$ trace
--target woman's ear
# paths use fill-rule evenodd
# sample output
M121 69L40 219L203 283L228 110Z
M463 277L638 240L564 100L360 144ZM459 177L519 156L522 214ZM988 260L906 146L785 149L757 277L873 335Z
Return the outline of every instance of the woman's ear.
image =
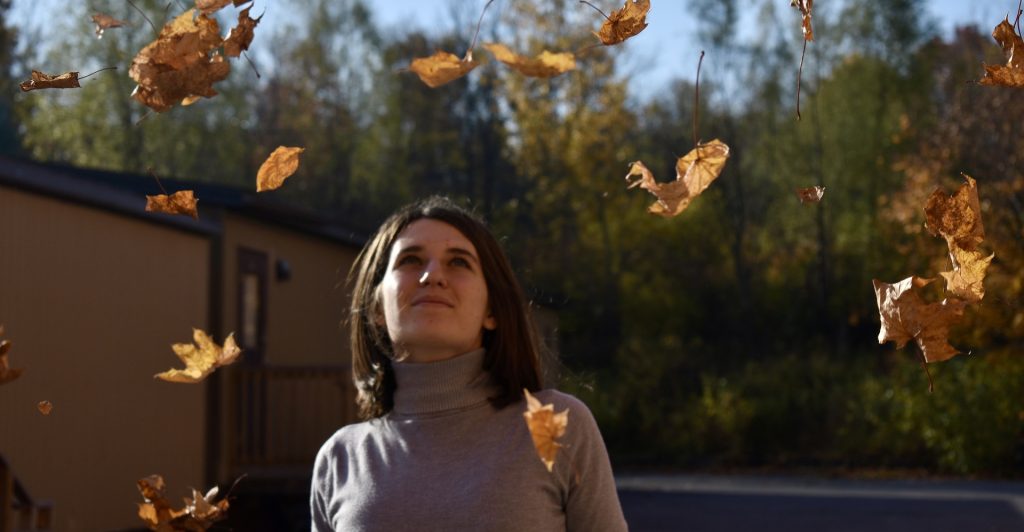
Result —
M492 331L497 328L497 323L496 319L488 309L488 313L484 319L483 324L483 329Z
M372 299L369 308L369 318L373 324L379 327L386 327L386 319L381 305L380 288L379 284L374 290Z

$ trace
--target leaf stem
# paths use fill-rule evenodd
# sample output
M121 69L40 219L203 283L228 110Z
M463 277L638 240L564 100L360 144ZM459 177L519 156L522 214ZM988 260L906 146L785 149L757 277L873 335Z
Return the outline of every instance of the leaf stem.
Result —
M698 128L699 112L700 72L703 59L705 54L703 49L700 54L697 71L695 86L694 109L693 132L693 138L695 149L698 145Z
M255 73L258 79L261 79L261 76L256 66L253 61L249 58L247 54L243 51L242 54L248 62Z
M167 191L162 185L159 178L152 167L148 167L148 171L155 180L158 186L164 195L168 195Z
M479 36L480 29L484 15L489 7L495 0L488 0L487 4L484 7L478 20L478 23L470 46L467 52L467 56L471 56L472 51L475 47L477 40Z
M579 0L579 3L588 5L601 14L605 19L610 21L611 20L609 16L607 15L601 10L589 2L585 0Z
M922 368L925 372L928 379L929 385L929 389L928 387L929 394L933 393L934 387L932 377L929 370L927 366L927 360L925 359L923 351L918 350L920 357L920 361Z
M803 48L801 56L800 64L798 70L798 75L796 91L796 113L798 122L801 119L800 106L801 82L802 76L802 70L806 53L807 41L808 40L804 39Z
M143 11L130 0L127 0L128 3L139 12L150 25L153 29L156 34L159 35L159 31L155 25Z
M1024 6L1024 0L1020 0L1018 6L1017 12L1014 24L1014 29L1020 34L1019 22L1022 14L1024 10L1022 10L1022 6Z
M116 70L118 66L109 66L111 67L106 67L93 72L89 74L83 76L79 76L78 80L84 79L97 73L100 72L108 70Z

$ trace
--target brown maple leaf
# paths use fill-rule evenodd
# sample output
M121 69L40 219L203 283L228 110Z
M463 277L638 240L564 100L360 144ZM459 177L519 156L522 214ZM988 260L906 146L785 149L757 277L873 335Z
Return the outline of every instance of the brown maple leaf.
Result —
M812 14L813 0L791 0L791 6L796 8L802 13L802 30L805 41L813 41L814 39L812 25Z
M984 85L989 85L1015 87L1024 87L1024 40L1014 30L1014 26L1006 19L995 27L991 36L1000 44L1007 59L1007 64L998 66L983 65L986 74L978 83Z
M59 88L80 88L78 71L67 72L56 76L52 76L39 71L33 70L30 79L21 83L20 87L23 92L42 89Z
M889 341L895 342L898 349L904 347L908 341L914 340L920 349L925 362L934 362L946 360L960 353L948 343L948 329L962 318L966 302L956 298L947 298L938 303L925 303L914 290L925 286L934 280L912 276L894 284L873 280L881 322L881 327L878 338L879 344Z
M650 0L626 0L624 6L610 15L595 34L604 45L614 45L638 34L647 27L646 17L650 7Z
M814 186L812 187L795 189L797 196L802 204L807 203L818 203L822 198L826 187L818 186Z
M546 78L556 76L576 68L574 53L566 52L553 53L545 50L535 58L530 58L517 54L504 45L497 43L487 43L482 46L492 53L496 59L523 74L530 77Z
M96 25L95 32L97 38L102 38L105 29L123 27L128 23L126 22L112 17L104 13L95 13L91 18Z
M297 171L299 164L299 155L304 152L306 148L278 146L259 168L257 178L257 192L262 192L279 188L285 180Z
M0 384L4 384L20 377L24 370L23 368L14 369L9 367L8 356L12 344L6 340L0 340ZM3 336L4 330L3 326L0 324L0 336Z
M409 70L415 73L428 87L435 88L460 78L467 74L480 64L472 59L472 51L467 52L466 56L462 59L450 53L443 51L438 51L431 56L423 58L414 58L410 65Z
M170 214L178 214L190 216L198 220L197 205L197 201L192 190L182 190L169 195L163 194L146 196L147 202L145 210L149 212L156 212Z
M139 504L139 516L150 530L163 531L181 531L202 532L207 530L217 522L225 518L229 504L226 498L214 503L213 499L217 496L218 489L215 485L205 496L193 488L191 498L184 497L185 507L179 510L173 509L163 493L165 486L164 479L159 475L151 475L138 481L137 485L146 502Z
M223 348L219 346L203 331L199 329L193 329L193 336L195 344L173 344L171 348L186 366L184 369L172 369L153 376L169 382L188 383L196 383L202 381L217 368L231 364L237 359L241 352L231 333L225 340Z
M247 50L254 37L254 29L262 18L262 15L256 19L252 19L249 15L251 6L239 12L237 25L229 33L228 37L224 39L224 54L229 57L238 57L242 51Z
M190 9L163 27L157 39L142 49L134 58L128 75L138 84L132 94L133 98L158 112L163 112L187 98L200 96L209 98L218 95L211 85L226 78L230 71L230 66L216 50L223 44L216 20L202 14L195 16L195 9Z
M549 471L552 471L557 452L562 445L554 440L563 436L566 430L568 419L568 409L556 414L553 404L541 405L540 401L530 394L528 390L524 389L527 406L527 411L523 414L535 447L540 458Z
M53 408L53 404L47 400L42 400L37 405L37 409L44 415L49 415Z
M933 235L941 236L946 240L953 269L948 272L940 272L947 284L947 291L958 297L971 302L980 301L984 296L983 282L986 270L993 259L995 254L987 255L977 249L984 239L984 230L976 181L964 173L965 181L952 196L947 196L940 187L929 196L925 206L926 226Z
M692 200L704 191L720 174L729 156L729 147L716 138L709 142L700 144L684 156L678 159L676 164L677 176L676 180L668 183L658 183L648 168L640 161L634 162L625 178L631 188L639 186L657 197L657 201L648 207L648 212L667 217L673 217L684 211ZM629 178L639 176L635 181Z

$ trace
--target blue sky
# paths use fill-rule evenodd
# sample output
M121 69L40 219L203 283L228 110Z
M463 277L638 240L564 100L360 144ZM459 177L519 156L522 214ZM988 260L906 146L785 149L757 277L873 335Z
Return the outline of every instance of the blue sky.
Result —
M643 82L632 87L642 98L665 86L670 79L681 77L688 79L693 76L701 46L694 37L698 25L686 0L652 0L649 25L642 33L620 45L623 49L622 65L625 73L643 73ZM450 28L452 8L478 13L487 0L374 0L370 2L379 25L396 29L415 27L423 28L429 33L440 33ZM1010 0L928 0L926 15L937 21L941 33L948 36L956 25L976 24L983 28L991 28L1004 16L1016 10L1017 2ZM60 10L67 0L14 0L10 22L29 28L41 26L51 14ZM289 11L292 3L255 0L253 12L258 13L265 9L267 15L257 32L254 48L260 47L260 29L273 31L273 26L291 18ZM741 32L751 32L757 25L752 10L747 10L738 24ZM714 57L705 57L702 79L713 79L716 75ZM789 0L776 0L787 10L792 12L792 31L799 32L799 12L788 7ZM621 6L621 0L594 0L594 4L612 9ZM497 0L490 10L501 9L501 3L516 0ZM819 0L815 8L820 9L828 0Z

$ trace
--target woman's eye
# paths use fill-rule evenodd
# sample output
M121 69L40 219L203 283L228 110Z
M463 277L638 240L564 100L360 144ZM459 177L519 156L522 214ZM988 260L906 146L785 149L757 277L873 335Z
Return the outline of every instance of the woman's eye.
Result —
M456 266L469 268L470 264L468 260L464 258L460 257L456 257L451 260L451 264Z
M413 255L406 255L399 258L398 262L398 266L410 264L416 265L421 263L420 257Z

